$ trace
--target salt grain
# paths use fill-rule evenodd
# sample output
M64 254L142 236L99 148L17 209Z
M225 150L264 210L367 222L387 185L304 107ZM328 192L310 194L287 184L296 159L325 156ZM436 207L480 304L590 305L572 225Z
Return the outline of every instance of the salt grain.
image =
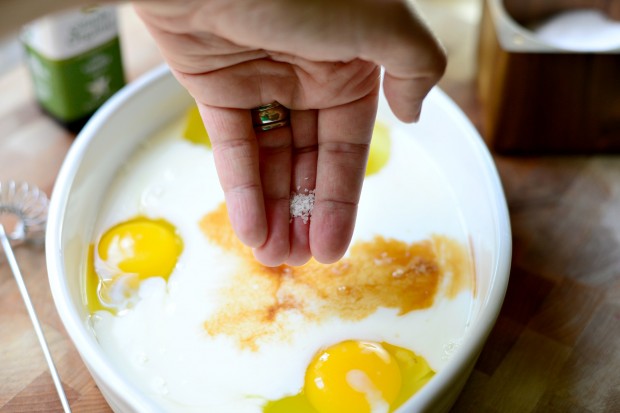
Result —
M301 217L304 224L306 224L310 218L312 214L312 210L314 206L315 196L315 191L311 190L305 189L303 194L298 192L291 194L290 201L290 212L291 220L296 217Z

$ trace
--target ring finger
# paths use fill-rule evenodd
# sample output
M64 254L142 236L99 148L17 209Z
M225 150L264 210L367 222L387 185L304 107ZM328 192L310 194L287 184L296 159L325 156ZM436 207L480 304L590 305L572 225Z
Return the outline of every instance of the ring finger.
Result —
M288 124L265 131L256 128L256 135L259 151L259 167L264 199L268 231L266 242L254 250L255 257L264 264L270 266L278 265L287 260L290 251L289 230L289 202L291 175L291 148L292 136L291 127Z

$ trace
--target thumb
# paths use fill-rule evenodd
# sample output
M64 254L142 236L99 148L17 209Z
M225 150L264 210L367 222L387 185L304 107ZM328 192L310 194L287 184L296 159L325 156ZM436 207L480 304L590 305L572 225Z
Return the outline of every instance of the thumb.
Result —
M445 50L422 19L408 1L383 4L382 11L374 16L380 16L373 21L372 30L366 31L363 53L365 59L371 60L385 68L384 85L384 92L391 109L400 120L407 122L418 121L423 100L444 73L447 62Z

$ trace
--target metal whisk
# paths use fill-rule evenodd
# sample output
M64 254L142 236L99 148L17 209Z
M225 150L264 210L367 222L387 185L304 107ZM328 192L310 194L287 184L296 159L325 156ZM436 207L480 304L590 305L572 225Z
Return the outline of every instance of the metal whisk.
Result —
M64 412L71 412L69 404L42 330L41 326L24 282L22 275L12 248L25 242L43 242L47 217L48 200L45 194L36 187L28 184L10 181L8 182L0 182L0 217L7 215L16 220L15 227L11 233L7 234L0 220L0 243L7 259L8 264L11 269L24 302L50 371L51 376L59 396Z

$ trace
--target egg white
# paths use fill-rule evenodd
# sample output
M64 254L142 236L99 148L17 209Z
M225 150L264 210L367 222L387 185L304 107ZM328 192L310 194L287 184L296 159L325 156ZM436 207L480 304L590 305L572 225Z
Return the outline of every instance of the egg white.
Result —
M184 243L184 250L168 283L160 278L145 280L139 290L140 299L136 305L116 316L102 310L89 320L99 342L115 365L167 410L180 412L209 411L244 413L261 412L264 402L297 393L302 388L306 367L318 349L348 339L383 341L410 349L424 357L435 371L441 370L466 333L472 304L472 292L462 292L454 299L441 299L431 308L398 316L395 309L381 309L363 320L352 322L333 318L318 325L304 321L293 313L286 313L292 334L290 340L268 342L255 351L239 349L233 338L223 336L209 337L202 325L218 308L221 298L217 292L229 283L238 260L208 242L197 224L203 216L220 205L224 197L218 182L211 151L181 139L183 123L178 121L148 141L126 164L109 189L96 226L93 242L112 225L139 215L166 219L177 228ZM390 161L380 172L365 179L353 240L369 240L378 235L414 242L436 234L446 235L466 243L466 229L452 193L439 168L413 138L394 132L392 136L392 147Z

